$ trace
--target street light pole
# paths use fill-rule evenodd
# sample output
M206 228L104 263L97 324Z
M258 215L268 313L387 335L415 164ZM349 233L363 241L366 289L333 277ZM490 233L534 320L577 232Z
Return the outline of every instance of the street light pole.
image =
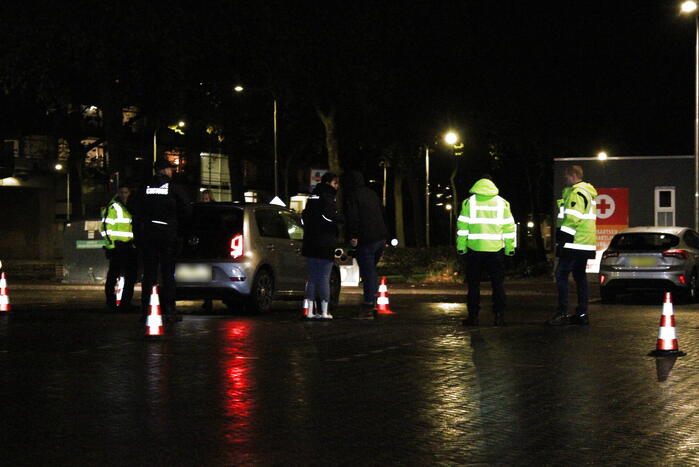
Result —
M429 201L429 146L425 145L425 172L426 176L425 195L425 211L426 229L425 233L426 247L430 247L430 224Z
M278 104L277 99L273 92L268 89L256 88L259 89L265 90L271 94L273 99L273 134L274 168L274 196L277 197L279 192L278 173L278 116L277 118L278 110ZM241 85L237 85L233 89L236 93L241 93L246 89Z
M699 230L699 16L697 13L697 2L692 0L686 0L681 5L681 13L693 13L695 20L695 112L694 145L694 183L695 187L694 200L694 226L695 230Z
M277 121L277 100L274 96L273 105L273 127L274 137L273 135L274 143L274 191L275 197L278 196L278 156Z
M695 11L695 13L695 92L695 107L694 152L694 166L695 183L694 206L694 226L695 230L699 230L699 17Z
M71 215L71 211L70 188L70 164L68 163L66 167L66 222L70 222Z

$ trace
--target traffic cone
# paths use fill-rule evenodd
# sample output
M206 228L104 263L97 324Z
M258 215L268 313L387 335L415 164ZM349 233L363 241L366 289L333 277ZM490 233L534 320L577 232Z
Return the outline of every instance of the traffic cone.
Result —
M388 293L388 289L386 284L386 280L385 276L382 276L378 290L377 307L377 314L393 314L394 312L390 310L389 305Z
M10 306L9 297L7 291L6 275L3 271L0 275L0 312L10 312Z
M115 287L116 302L116 306L119 307L120 305L121 300L123 292L124 284L124 280L125 282L124 276L120 276L117 281Z
M306 298L305 299L304 297L303 308L303 317L307 319L315 318L317 316L313 314L314 301Z
M146 322L146 337L154 337L163 336L164 333L163 324L157 287L157 285L153 285L150 300L150 307Z
M672 299L670 292L666 292L664 299L656 349L648 354L651 356L682 356L687 355L683 352L679 351L678 341L676 335Z

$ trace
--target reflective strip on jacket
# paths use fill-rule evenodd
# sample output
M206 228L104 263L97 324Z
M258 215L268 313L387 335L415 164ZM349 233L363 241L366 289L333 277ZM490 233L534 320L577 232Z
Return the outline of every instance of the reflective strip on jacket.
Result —
M594 199L598 195L593 186L585 182L579 182L571 187L568 192L564 189L564 199L561 207L563 211L563 218L560 224L560 231L572 236L573 241L567 241L561 246L565 249L592 252L596 251L596 208Z
M461 213L457 220L457 227L456 246L458 251L465 251L469 249L484 252L495 252L505 248L505 254L511 254L516 249L516 230L514 220L510 210L510 206L508 202L499 196L481 197L486 199L478 200L478 195L474 194L463 202Z
M116 241L127 242L133 241L132 216L126 207L115 197L107 207L102 209L102 220L100 232L104 240L106 249L114 249Z

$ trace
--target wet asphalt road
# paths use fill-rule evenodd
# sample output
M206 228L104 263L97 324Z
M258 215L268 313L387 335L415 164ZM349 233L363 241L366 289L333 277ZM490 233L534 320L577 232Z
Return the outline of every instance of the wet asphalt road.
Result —
M551 328L541 324L555 307L555 291L549 279L508 282L508 328L492 327L487 295L479 329L462 328L459 321L465 314L464 291L454 287L388 288L393 313L371 322L351 319L360 295L348 288L332 322L302 322L297 303L280 303L272 313L262 316L228 315L219 307L213 315L200 314L200 302L181 303L184 321L168 327L165 339L148 341L136 314L107 314L102 310L99 290L9 284L14 312L0 318L0 393L4 465L576 465L686 465L699 463L699 305L674 304L680 349L689 354L674 361L646 356L655 347L661 308L659 297L626 297L618 305L591 304L592 325Z

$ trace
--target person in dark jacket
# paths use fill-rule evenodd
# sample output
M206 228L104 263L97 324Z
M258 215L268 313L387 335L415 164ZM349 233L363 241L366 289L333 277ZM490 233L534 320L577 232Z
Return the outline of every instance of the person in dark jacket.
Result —
M376 297L378 289L376 266L382 255L388 236L388 231L385 224L383 209L377 194L364 184L364 177L357 171L353 170L347 172L343 181L344 212L346 221L346 236L352 247L356 248L355 257L358 263L363 284L363 300L359 315L363 319L373 319L376 312Z
M155 174L146 186L141 189L135 202L135 219L137 244L142 256L144 270L143 275L141 296L143 317L146 317L149 311L150 296L153 285L159 282L159 297L164 318L169 321L178 321L182 318L176 314L175 303L175 265L178 246L178 226L183 225L192 213L188 197L181 186L172 183L173 166L168 160L160 159L154 163ZM160 270L160 281L158 281L158 270Z
M332 319L332 315L328 311L330 296L330 275L334 259L334 251L337 245L339 228L338 224L342 222L342 218L337 209L336 198L339 185L337 175L327 171L322 177L320 182L315 188L312 195L308 199L302 216L304 227L304 237L302 249L302 255L307 258L309 278L306 284L304 307L308 307L309 311L306 317ZM313 308L317 296L319 300L319 313L314 313Z

